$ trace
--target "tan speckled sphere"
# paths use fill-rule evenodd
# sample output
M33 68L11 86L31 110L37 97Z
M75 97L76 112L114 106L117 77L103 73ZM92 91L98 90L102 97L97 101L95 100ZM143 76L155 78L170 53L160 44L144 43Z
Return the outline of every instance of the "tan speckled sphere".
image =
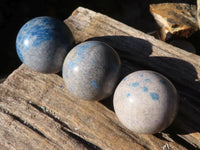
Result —
M162 131L168 127L173 121L177 113L178 105L178 97L176 89L173 85L167 78L162 75L158 73L153 71L143 70L144 71L139 71L132 73L127 76L120 82L115 91L113 100L115 113L123 125L135 133L146 134L153 134Z

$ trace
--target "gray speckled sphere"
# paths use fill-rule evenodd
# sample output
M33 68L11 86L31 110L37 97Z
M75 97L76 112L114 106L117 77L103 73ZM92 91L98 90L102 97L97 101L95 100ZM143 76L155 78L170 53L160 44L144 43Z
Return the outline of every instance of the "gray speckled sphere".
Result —
M130 74L123 79L118 86L115 91L114 96L114 109L117 116L123 125L135 133L148 134L153 134L161 131L167 128L173 121L176 115L178 106L178 98L176 89L173 85L167 78L160 74L152 71L143 70L145 71L138 71Z
M115 50L106 44L102 42L96 41L89 41L78 45L73 48L68 54L65 59L63 66L63 78L66 86L69 90L76 98L86 100L101 100L109 96L114 92L120 71L121 62L119 57Z
M16 41L16 45L17 53L21 61L27 66L33 70L38 72L47 73L56 73L60 71L61 71L64 59L70 48L74 40L71 32L67 26L61 21L57 19L49 17L43 16L45 17L38 17L33 19L29 21L23 26L22 27L18 33Z

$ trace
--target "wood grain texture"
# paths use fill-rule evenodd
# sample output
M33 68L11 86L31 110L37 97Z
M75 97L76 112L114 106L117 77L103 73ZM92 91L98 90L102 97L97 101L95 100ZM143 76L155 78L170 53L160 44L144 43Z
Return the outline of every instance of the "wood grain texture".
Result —
M63 79L57 75L47 75L34 72L23 65L13 73L1 86L0 94L1 92L1 101L0 106L1 110L8 112L3 114L11 114L17 116L16 118L20 118L21 122L26 122L28 126L33 128L35 132L48 141L52 141L57 146L61 149L77 149L86 148L81 144L73 144L78 142L71 136L67 136L71 133L97 146L88 148L113 149L161 149L166 144L175 149L185 148L172 141L163 140L151 135L135 135L123 127L119 122L114 113L99 102L91 102L76 100L64 87Z
M197 0L197 20L199 28L200 30L200 0Z
M98 13L92 11L88 11L81 7L75 11L65 22L70 28L74 34L76 42L81 42L90 39L101 40L109 44L118 51L122 58L124 58L136 63L137 65L144 66L160 72L168 77L174 81L180 84L190 88L193 90L200 92L200 56L190 53L180 49L161 41L154 38L142 32L128 26L122 23Z
M180 98L180 110L174 123L170 128L163 132L153 135L144 135L134 134L123 126L118 120L112 108L112 97L100 102L88 102L75 99L67 90L64 85L63 79L59 75L53 74L43 74L32 71L24 65L22 65L8 77L6 81L0 85L0 144L6 149L19 149L115 149L113 150L148 149L162 150L175 149L196 149L200 148L200 136L199 132L200 122L199 118L200 114L199 90L200 90L198 82L200 69L197 63L200 61L199 56L184 51L157 40L150 36L121 23L106 16L80 7L73 12L73 14L64 22L70 27L77 43L90 39L100 40L109 44L117 50L122 60L122 77L133 71L144 69L151 69L162 73L173 80L179 92Z
M150 10L150 11L157 23L160 27L160 39L166 41L170 40L174 38L180 38L180 37L184 38L188 38L194 33L197 31L198 31L198 25L196 17L197 10L195 5L184 3L175 3L177 2L171 3L166 3L168 2L164 3L152 4L149 6Z

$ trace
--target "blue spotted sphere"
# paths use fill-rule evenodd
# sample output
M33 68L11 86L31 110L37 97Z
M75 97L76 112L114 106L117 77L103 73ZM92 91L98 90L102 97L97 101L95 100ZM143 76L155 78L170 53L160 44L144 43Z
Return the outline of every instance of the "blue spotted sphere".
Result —
M115 113L123 125L135 133L146 134L153 134L161 131L167 128L173 121L177 113L178 105L178 98L176 89L173 85L167 78L160 74L153 71L144 70L140 71L137 71L128 75L120 82L115 91L113 100Z
M45 16L43 17L37 17L29 21L25 24L22 27L18 33L16 40L16 47L17 53L21 61L32 70L43 73L56 73L60 71L61 71L63 62L66 55L69 51L74 41L74 39L71 32L67 26L61 21L57 19L50 17Z
M96 101L101 100L112 95L116 86L118 79L120 71L121 62L119 57L115 50L106 44L102 42L96 41L89 41L80 44L74 47L68 54L65 59L62 71L63 71L63 78L67 88L76 98L84 100L92 101Z

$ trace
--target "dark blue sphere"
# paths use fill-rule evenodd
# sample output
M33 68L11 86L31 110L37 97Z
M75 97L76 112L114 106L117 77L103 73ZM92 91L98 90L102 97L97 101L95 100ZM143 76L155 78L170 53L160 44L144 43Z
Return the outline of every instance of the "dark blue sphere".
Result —
M22 27L18 33L16 41L16 45L17 53L21 61L27 66L33 70L38 72L47 73L56 73L60 71L61 71L64 59L67 54L72 46L74 39L71 32L67 26L61 21L57 19L51 17L47 17L45 16L43 17L38 17L33 19L29 21Z

